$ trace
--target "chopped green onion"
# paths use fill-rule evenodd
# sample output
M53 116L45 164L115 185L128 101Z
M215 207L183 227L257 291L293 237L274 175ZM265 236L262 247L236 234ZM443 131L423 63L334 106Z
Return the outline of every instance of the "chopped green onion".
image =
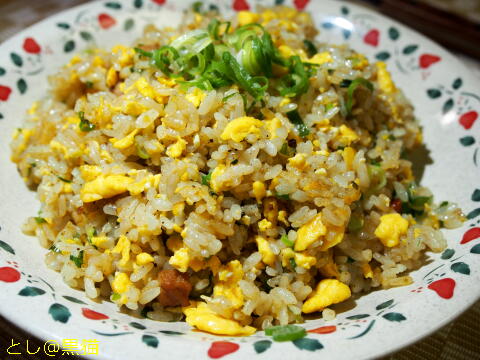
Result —
M281 241L287 246L292 248L294 245L294 241L291 241L286 234L285 234L281 236Z
M318 51L316 47L313 43L313 42L307 39L304 39L303 42L306 49L307 54L309 57L313 57L314 55L318 53Z
M85 82L85 84L88 90L89 89L93 88L94 85L93 82L89 81Z
M290 267L291 265L292 270L296 270L295 269L297 266L295 259L293 257L289 259Z
M77 267L80 268L82 266L83 262L83 260L84 250L81 250L77 256L71 255L70 256L70 260L72 260Z
M232 97L237 94L238 94L238 92L234 92L230 94L225 96L222 98L222 102L225 102Z
M367 169L369 176L371 180L371 183L369 191L371 193L375 193L380 190L386 185L387 181L386 177L385 172L381 167L380 165L367 165Z
M37 224L42 224L48 222L45 219L45 218L38 216L34 218Z
M135 46L134 51L142 56L151 58L153 56L152 52L141 49L141 48L136 47ZM134 72L134 70L131 69L131 72Z
M444 207L449 205L449 202L448 201L444 201L440 203L439 208Z
M340 82L339 86L342 88L348 88L353 81L349 79L344 79Z
M353 80L349 86L348 87L347 94L346 109L347 115L348 117L351 113L353 107L353 103L354 99L353 96L355 91L359 86L363 86L371 92L373 92L374 88L372 83L367 80L363 78L358 78L354 80Z
M91 131L95 129L95 125L90 122L89 120L85 119L83 110L78 113L78 116L80 119L79 127L81 131L86 132L87 132Z
M210 171L207 175L203 175L202 173L201 177L201 181L202 185L205 185L210 186L211 177L212 175L212 171Z
M414 197L410 202L409 200L409 204L411 208L417 211L423 211L424 209L425 204L430 203L432 199L432 197L430 196L417 196L419 197Z
M97 230L93 227L89 227L88 229L87 227L86 233L88 242L93 245L92 240L93 237L97 236Z
M309 84L308 79L308 75L302 62L299 56L292 56L290 59L291 65L290 63L289 69L290 73L281 78L278 90L279 90L281 96L290 97L294 97L305 93L308 89Z
M114 293L116 292L112 293L111 298L112 301L115 301L120 299L121 297L122 296L118 293Z
M354 263L355 261L353 258L349 257L347 257L347 263Z
M310 130L309 129L304 123L297 109L285 113L290 121L295 127L297 129L298 133L301 137L305 137L309 135L310 134Z
M275 192L275 194L274 194L276 198L283 200L290 200L290 198L289 194L280 194Z
M348 224L348 230L351 232L356 232L362 229L364 224L364 219L355 215L352 215Z
M57 178L66 183L71 183L72 181L73 180L69 180L62 177L58 175L56 175Z
M61 251L54 245L56 244L52 244L49 249L51 251L55 253L60 253Z
M281 148L279 152L280 152L280 154L290 157L291 156L295 153L295 149L289 146L288 143L284 143Z
M136 151L137 155L138 156L142 159L146 159L145 160L150 158L150 156L146 151L144 147L139 143L139 136L135 136L134 140L135 140Z
M200 13L203 5L203 2L201 1L196 1L192 4L192 8L193 12Z
M295 325L288 324L290 325L275 326L265 329L265 334L273 337L273 340L278 341L292 341L300 339L307 335L306 330L302 327Z
M328 112L335 107L333 103L329 103L325 105L325 112Z

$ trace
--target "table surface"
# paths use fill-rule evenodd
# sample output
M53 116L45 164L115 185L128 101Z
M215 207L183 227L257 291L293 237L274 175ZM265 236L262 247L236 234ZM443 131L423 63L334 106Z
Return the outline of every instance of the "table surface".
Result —
M417 360L430 359L441 360L480 359L480 300L475 305L454 321L428 337L396 353L384 358L384 360ZM89 0L42 0L33 2L29 0L0 0L0 42L2 42L28 26L55 13L73 6L87 2ZM4 358L8 346L12 345L12 340L20 343L20 351L24 354L26 353L25 343L27 339L31 348L43 347L43 343L4 319L0 315L0 359ZM461 54L456 54L461 60L465 62L480 79L480 61L468 57ZM52 359L49 357L36 355L14 355L11 359Z

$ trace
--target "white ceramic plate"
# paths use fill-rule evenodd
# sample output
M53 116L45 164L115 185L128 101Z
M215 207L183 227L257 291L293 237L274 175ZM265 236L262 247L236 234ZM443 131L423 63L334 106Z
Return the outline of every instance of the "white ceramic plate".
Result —
M109 302L96 303L86 298L83 293L67 287L58 274L47 269L43 263L44 251L35 239L21 234L20 227L25 218L37 212L39 205L34 193L28 191L9 158L10 134L20 125L26 109L46 92L46 77L68 61L73 54L93 44L106 48L120 42L128 45L140 34L145 24L174 25L180 20L182 10L191 6L192 1L154 0L95 1L59 14L27 29L0 46L0 270L1 314L24 329L41 338L55 340L61 344L63 339L98 340L98 355L91 355L95 359L176 358L218 358L224 356L234 360L247 357L270 359L281 357L308 359L315 357L342 359L359 359L375 357L397 350L436 330L462 312L479 297L480 229L477 225L480 213L480 190L476 189L479 173L478 142L480 98L477 79L472 78L470 71L450 54L424 37L389 19L366 9L340 2L297 0L285 3L311 12L321 32L320 39L337 43L347 43L373 60L377 58L386 61L394 79L413 103L424 128L424 138L431 160L425 170L422 183L432 189L438 201L450 199L461 205L469 219L461 229L447 232L449 247L441 254L431 256L433 261L413 274L415 283L406 287L377 291L362 297L329 324L319 320L307 321L304 325L309 332L306 338L294 342L276 343L261 332L247 338L221 337L193 331L184 323L164 323L130 317L121 313ZM266 5L284 1L251 0L219 1L209 0L203 6L215 6L227 16L233 11L256 7L255 3Z

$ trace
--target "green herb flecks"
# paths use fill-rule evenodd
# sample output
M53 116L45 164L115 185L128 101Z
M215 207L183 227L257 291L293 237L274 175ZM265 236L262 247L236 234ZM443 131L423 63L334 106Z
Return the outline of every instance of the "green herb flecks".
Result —
M120 299L121 297L122 296L118 293L114 293L116 292L112 293L111 298L112 301L116 301Z
M294 241L291 241L286 234L285 234L281 236L281 241L288 247L292 248L294 245Z
M373 92L374 88L373 84L369 81L363 78L358 78L354 80L348 85L346 104L345 102L346 112L347 116L351 115L352 110L354 101L354 93L357 88L361 86L367 89L371 92Z
M307 39L304 39L303 42L308 56L311 57L312 57L319 52L318 51L316 47L313 43L313 42Z
M203 173L201 176L201 181L202 185L210 186L210 184L212 173L214 171L210 171L209 173L205 175Z
M296 128L299 135L300 136L304 138L310 134L310 129L304 123L298 111L298 110L295 109L286 113L287 116L289 120L295 127Z
M275 326L265 329L265 335L272 336L274 341L292 341L300 339L307 335L306 330L302 327L295 325L288 324L290 325Z
M51 251L55 253L59 253L61 252L60 249L59 249L54 245L56 244L52 244L49 249Z
M62 181L66 183L71 183L72 181L73 180L69 180L61 176L57 175L56 176L57 178Z
M38 216L33 218L35 219L35 220L37 224L42 224L47 222L45 218Z
M77 256L71 255L70 254L70 259L79 269L82 265L84 260L84 250L81 250L78 254Z
M85 119L83 110L78 113L78 117L80 118L79 126L80 130L84 132L88 132L93 130L95 129L95 125L90 122L89 120Z

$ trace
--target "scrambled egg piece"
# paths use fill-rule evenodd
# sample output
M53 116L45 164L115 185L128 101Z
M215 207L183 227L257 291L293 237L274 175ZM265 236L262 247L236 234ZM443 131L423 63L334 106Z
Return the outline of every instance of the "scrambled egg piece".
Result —
M100 175L93 180L86 182L81 190L81 198L83 202L91 202L99 200L103 198L109 198L120 194L128 190L128 186L134 182L134 180L126 176L122 175Z
M124 92L128 93L135 89L142 95L153 99L160 103L165 103L166 96L158 94L153 87L147 81L144 77L141 77L137 80L130 86Z
M104 236L93 236L92 238L91 236L91 241L94 246L99 247L104 247L104 246L108 241L108 237Z
M382 89L385 93L390 94L395 92L396 88L391 78L391 76L386 67L386 66L385 62L378 62L376 63L377 71L377 79L380 89Z
M170 258L168 263L181 272L186 272L190 266L194 271L199 271L202 269L207 268L211 269L214 274L217 273L221 264L217 256L212 256L206 262L204 259L196 258L192 257L189 248L183 245L183 241L179 237L175 236L171 236L167 241L167 246L174 254Z
M121 294L127 291L129 286L132 284L127 274L122 272L117 272L112 283L112 290L116 293Z
M275 262L275 255L269 245L269 244L268 240L261 236L256 236L255 240L257 244L258 250L262 256L262 260L264 263L273 267Z
M201 102L206 96L206 95L203 91L196 87L192 89L194 90L193 91L185 95L186 99L191 102L194 106L198 108Z
M94 179L102 173L100 172L102 172L100 167L95 165L83 165L79 167L82 178L86 181L90 181Z
M343 149L342 156L345 162L347 170L352 170L353 168L353 161L356 153L354 149L351 147L346 147Z
M207 304L201 302L195 307L184 308L183 311L186 317L185 321L190 325L195 327L200 330L219 335L240 336L245 336L252 335L256 331L254 327L240 325L237 321L229 319L225 319L208 308Z
M302 306L302 313L310 313L323 310L326 307L333 304L339 303L347 299L351 296L351 292L349 286L335 279L327 279L320 281L316 288L309 296Z
M341 242L343 240L345 229L341 227L330 225L328 228L328 233L330 234L335 233L334 237L330 236L326 236L322 245L319 247L320 251L325 251Z
M294 247L295 251L302 251L306 249L311 245L318 240L327 233L327 229L321 220L321 213L318 213L315 217L299 228L297 232L297 238Z
M134 143L134 138L137 133L140 130L136 129L123 138L119 140L114 138L109 139L110 142L113 143L113 146L118 149L125 149L133 145Z
M381 241L386 247L393 247L398 245L400 236L406 234L408 227L408 221L401 216L400 214L396 213L392 213L381 216L380 223L377 227L374 233Z
M273 225L272 222L271 222L266 219L262 219L262 220L258 222L258 226L261 231L265 231L271 228L272 228Z
M252 186L253 190L253 194L258 202L260 202L262 198L264 198L266 194L266 188L264 183L260 181L255 181Z
M260 129L263 125L262 121L252 117L244 116L235 119L229 122L221 135L221 140L227 140L231 139L237 142L241 142L248 134L260 134Z
M119 65L123 67L130 65L133 63L134 51L132 48L128 48L122 45L117 45L112 48L112 52L115 54L119 54L118 61Z
M304 153L297 153L295 156L291 157L288 159L288 163L292 166L300 170L302 170L307 166L306 161L307 155Z
M338 141L347 146L348 146L353 142L357 141L360 137L354 131L345 125L341 125L339 128L339 134Z
M119 263L122 266L126 266L130 258L131 241L124 235L121 235L116 245L112 250L112 253L121 253L121 259Z
M210 185L213 191L217 193L224 190L228 188L230 184L230 181L225 181L220 183L217 178L225 173L226 167L224 164L220 164L213 170L210 181Z
M107 72L106 77L106 84L108 87L112 87L116 84L118 80L118 76L117 71L113 68L115 67L111 67Z
M371 266L367 263L366 263L362 265L362 271L365 278L373 278L373 272Z
M145 265L154 261L154 259L150 254L143 252L136 256L136 261L137 265Z
M221 267L215 279L213 293L213 297L219 296L223 296L231 302L232 307L232 311L241 307L244 303L244 297L240 287L239 288L238 282L242 279L244 274L242 266L239 260L234 260Z
M281 122L278 118L275 117L270 120L268 120L264 121L268 130L270 134L270 139L273 139L277 137L277 135L276 130L282 127L282 123Z
M307 60L307 62L315 64L320 65L327 63L333 62L333 58L332 57L328 51L326 51L324 52L318 53L314 55L314 56Z
M358 53L353 56L352 57L352 68L356 70L362 70L367 66L369 65L368 59L362 54L361 54Z
M187 142L182 138L178 137L176 142L168 147L166 153L169 157L176 158L180 157L183 152L186 148Z
M55 140L51 140L53 141L50 141L50 146L53 150L57 150L64 153L65 159L69 159L78 157L82 155L83 150L80 148L76 148L75 150L71 151L65 146L59 142ZM27 132L27 129L22 132ZM26 137L25 133L24 136Z
M239 13L238 11L237 17L239 26L243 26L251 23L255 23L258 22L259 18L259 16L258 14L247 11L240 11Z
M296 252L294 251L290 248L285 248L281 250L282 264L283 267L287 267L289 265L289 261L292 257L295 261L296 265L306 269L308 270L309 269L316 264L317 261L315 257L306 255L303 253Z

